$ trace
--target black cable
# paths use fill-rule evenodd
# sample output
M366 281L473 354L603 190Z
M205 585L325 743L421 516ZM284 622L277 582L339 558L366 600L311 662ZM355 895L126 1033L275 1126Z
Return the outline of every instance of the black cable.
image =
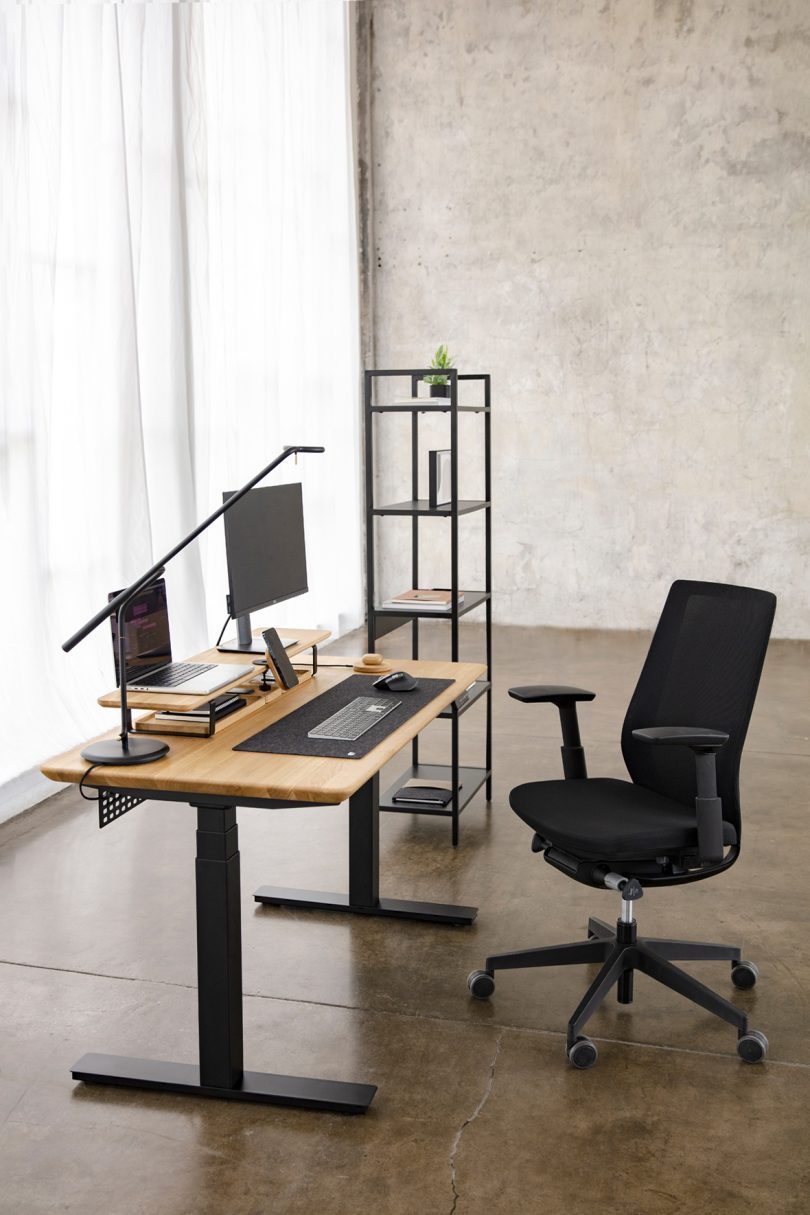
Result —
M81 778L78 787L80 794L84 800L87 800L93 802L98 802L100 799L100 792L94 797L89 796L85 793L83 788L84 782L91 772L97 767L102 766L102 765L95 763L90 765Z
M232 619L230 613L226 618L225 622L215 644L215 648L218 647L227 628Z

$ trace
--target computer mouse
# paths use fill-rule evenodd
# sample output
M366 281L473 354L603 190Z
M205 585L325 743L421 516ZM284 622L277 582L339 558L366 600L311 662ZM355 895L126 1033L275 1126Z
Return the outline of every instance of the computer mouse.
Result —
M395 671L390 673L386 674L375 680L373 686L379 689L400 692L408 692L418 689L418 681L406 672L402 671Z

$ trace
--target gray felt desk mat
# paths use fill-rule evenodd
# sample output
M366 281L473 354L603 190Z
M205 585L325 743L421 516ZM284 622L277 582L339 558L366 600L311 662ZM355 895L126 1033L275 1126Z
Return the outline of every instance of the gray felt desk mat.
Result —
M409 692L389 692L373 688L375 676L355 674L234 747L235 751L341 758L361 758L450 685L453 680L419 678L417 689ZM365 694L398 700L399 705L354 742L308 738L308 732L356 698Z

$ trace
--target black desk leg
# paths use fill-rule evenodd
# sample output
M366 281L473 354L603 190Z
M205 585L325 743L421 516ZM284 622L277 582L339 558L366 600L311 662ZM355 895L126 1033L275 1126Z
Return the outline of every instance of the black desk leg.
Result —
M242 975L241 952L240 863L235 807L226 809L202 807L198 809L196 875L197 952L200 1083L206 1086L231 1089L241 1082L243 1071Z
M349 887L348 904L353 909L363 910L379 906L379 776L376 775L351 797L349 805Z
M376 1090L376 1086L243 1071L243 1048L240 885L240 864L235 807L198 807L196 875L198 988L199 1065L87 1053L72 1069L74 1079L94 1083L329 1110L344 1113L366 1113Z
M260 887L255 893L254 900L262 904L400 918L466 926L473 922L477 913L477 907L400 900L379 897L379 778L376 774L349 799L349 895L334 892L308 891L269 886Z

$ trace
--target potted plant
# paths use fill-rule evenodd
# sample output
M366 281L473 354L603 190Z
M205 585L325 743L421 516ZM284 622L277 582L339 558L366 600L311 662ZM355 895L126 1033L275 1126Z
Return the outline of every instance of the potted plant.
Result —
M446 374L437 374L424 377L424 382L430 385L430 397L447 397L451 396L449 379ZM438 347L432 359L431 366L441 372L454 366L453 359L449 354L447 345L443 344Z

